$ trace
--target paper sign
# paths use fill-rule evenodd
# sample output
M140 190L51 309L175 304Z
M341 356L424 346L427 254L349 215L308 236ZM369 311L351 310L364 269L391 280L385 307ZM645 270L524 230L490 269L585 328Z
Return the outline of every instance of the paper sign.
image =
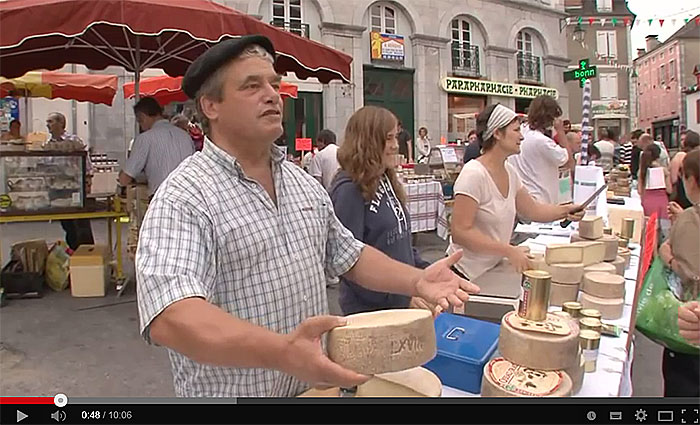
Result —
M442 150L441 148L443 159L444 163L458 163L459 161L454 148L443 148Z
M646 189L665 189L665 179L664 172L663 168L659 167L655 167L653 168L649 168L647 174L647 178Z
M312 149L312 139L310 138L296 138L295 141L295 150L298 151L311 151Z
M590 166L576 166L573 194L574 203L581 205L599 188L605 184L602 167ZM602 194L586 208L587 214L602 216L604 221L607 225L608 219L607 199L605 193Z

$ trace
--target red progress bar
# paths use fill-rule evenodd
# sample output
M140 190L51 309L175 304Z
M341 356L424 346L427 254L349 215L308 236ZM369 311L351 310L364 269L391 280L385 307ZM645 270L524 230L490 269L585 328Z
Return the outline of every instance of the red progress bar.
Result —
M50 405L54 404L54 397L0 397L0 405L5 404L30 404L34 405L39 404L46 404Z

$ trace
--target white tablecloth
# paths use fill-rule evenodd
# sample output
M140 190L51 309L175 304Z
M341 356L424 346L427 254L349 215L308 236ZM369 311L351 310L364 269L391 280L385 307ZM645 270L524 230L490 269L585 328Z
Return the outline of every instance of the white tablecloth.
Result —
M433 181L432 182L404 184L407 197L407 205L411 220L411 229L413 233L435 230L438 228L438 218L444 209L444 200L441 182Z

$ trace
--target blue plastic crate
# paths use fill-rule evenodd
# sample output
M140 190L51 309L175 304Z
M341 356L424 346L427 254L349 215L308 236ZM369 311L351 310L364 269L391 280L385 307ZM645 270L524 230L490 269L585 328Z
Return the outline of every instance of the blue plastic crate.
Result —
M459 315L443 313L435 320L437 347L437 353L436 357L423 366L436 374L444 385L475 394L480 393L484 366L491 358L498 348L498 338L500 330L500 325Z

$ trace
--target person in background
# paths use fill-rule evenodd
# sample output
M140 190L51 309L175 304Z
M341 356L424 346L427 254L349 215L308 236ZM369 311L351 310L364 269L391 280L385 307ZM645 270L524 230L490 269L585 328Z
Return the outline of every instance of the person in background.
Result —
M332 181L340 166L337 159L338 147L336 144L336 134L329 129L325 129L320 131L316 138L319 150L317 154L312 159L309 166L309 174L318 180L328 192L330 189Z
M474 159L478 158L481 154L481 147L478 136L476 130L471 130L468 134L468 143L465 149L464 158L463 162L465 164Z
M432 145L431 139L428 134L428 131L426 127L420 127L418 133L417 148L420 155L418 159L418 163L424 158L429 156Z
M612 170L614 163L614 153L616 144L614 140L615 135L612 129L604 128L600 129L601 139L593 144L597 148L601 155L600 160L596 163L603 168L604 173L608 173Z
M394 260L424 269L430 264L422 260L413 246L409 215L406 206L406 195L395 170L398 150L398 120L388 109L374 106L365 106L354 113L347 123L344 140L337 154L341 169L334 179L330 193L336 215L342 224L354 234L355 238L379 250ZM344 315L377 310L409 307L411 296L388 293L365 288L346 277L341 277L339 303Z
M509 155L508 161L518 174L524 186L537 201L547 204L556 203L559 197L559 168L573 161L573 156L569 151L562 120L556 119L562 115L562 111L556 100L550 96L543 95L536 98L532 101L528 112L528 123L522 126L522 134L524 138L517 153ZM545 131L555 126L555 135L556 141L545 135Z
M181 129L189 134L192 140L196 152L197 151L201 151L202 147L203 147L204 135L200 128L187 117L187 115L181 113L172 117L170 121L173 125Z
M575 129L566 133L567 141L570 151L573 156L573 161L569 161L563 168L569 168L571 175L571 183L573 188L573 186L576 166L579 164L582 146L582 137L580 131Z
M634 146L634 142L630 140L630 135L627 135L624 140L616 146L616 160L615 165L621 165L630 166L631 163L632 153Z
M312 140L312 150L304 154L304 155L301 159L300 164L301 168L308 173L309 172L311 163L313 159L319 152L317 142Z
M593 144L589 144L587 152L588 156L588 165L593 166L599 166L600 168L600 162L601 154L597 147Z
M672 225L669 237L659 248L659 255L664 262L680 279L684 296L691 300L697 299L700 282L700 245L697 238L700 233L700 150L696 149L686 154L683 159L680 175L681 181L692 206L671 213ZM700 356L676 352L664 347L662 368L664 380L664 397L698 397L700 390ZM700 305L696 300L681 304L678 311L678 325L680 334L691 344L700 345Z
M563 126L565 134L568 134L572 129L571 121L567 119L565 120L563 120Z
M66 119L64 115L58 112L54 112L49 114L46 122L49 133L49 137L43 146L43 150L64 152L83 151L87 151L87 147L79 137L66 131ZM66 242L71 250L75 251L81 244L94 245L94 239L89 219L71 219L69 220L60 220L63 229L65 233ZM89 155L86 155L86 174L85 179L86 193L90 192L91 183L93 171Z
M661 150L657 144L651 144L644 149L640 162L638 190L644 211L644 215L648 217L657 212L663 235L667 232L670 225L668 213L669 201L669 196L672 191L670 180L670 173L667 167L661 165L659 160ZM650 177L652 173L656 173L657 176L661 173L663 177L663 182L655 182Z
M6 141L9 140L23 140L26 138L21 135L21 123L18 119L14 119L10 121L9 127L9 131L4 133L0 136L0 140Z
M637 145L640 149L640 169L641 167L641 161L642 153L646 147L655 144L659 147L660 151L660 155L658 161L661 166L668 168L670 163L670 160L668 152L663 142L658 141L654 141L652 137L648 133L644 133L639 137Z
M686 195L683 183L680 175L682 163L688 152L698 149L700 145L700 135L692 130L686 130L681 137L681 150L675 154L670 163L670 178L673 189L673 193L670 200L678 205L683 209L689 208L692 204Z
M635 129L630 135L630 140L633 145L630 162L630 171L633 179L636 180L638 176L639 166L639 161L641 154L642 149L639 146L639 140L640 136L645 133L640 129Z
M407 130L403 126L400 120L398 125L399 129L398 137L399 147L399 154L403 155L409 163L413 163L414 154L413 151L413 141L411 136Z
M522 183L518 174L506 159L520 152L522 136L521 129L516 113L503 105L495 104L487 107L478 115L476 123L481 145L484 152L479 158L464 165L454 185L455 200L451 224L451 238L447 253L451 254L459 250L464 250L464 256L454 267L467 279L475 279L495 266L505 257L519 273L530 268L530 263L525 252L510 244L516 214L535 222L549 222L566 218L577 221L585 215L576 204L559 205L537 201Z

